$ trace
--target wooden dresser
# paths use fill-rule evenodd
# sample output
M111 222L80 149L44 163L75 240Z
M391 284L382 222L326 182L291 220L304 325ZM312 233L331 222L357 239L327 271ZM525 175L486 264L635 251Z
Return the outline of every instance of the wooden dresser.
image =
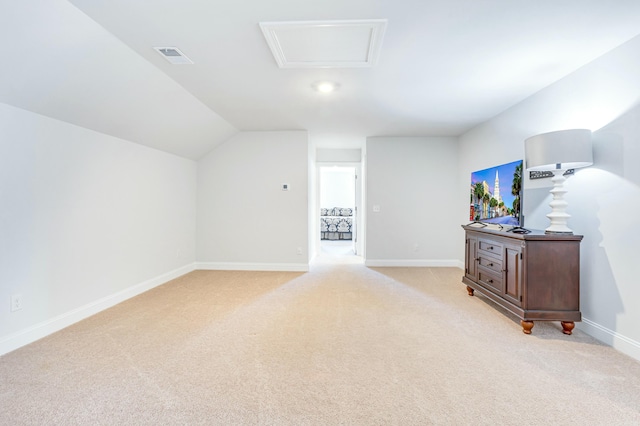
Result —
M468 294L473 297L475 290L520 318L524 334L530 334L535 321L561 321L564 334L571 334L576 321L581 321L580 302L580 243L583 237L578 235L549 235L541 231L532 231L527 234L518 234L476 224L463 225L465 232L465 273L462 280L467 286Z

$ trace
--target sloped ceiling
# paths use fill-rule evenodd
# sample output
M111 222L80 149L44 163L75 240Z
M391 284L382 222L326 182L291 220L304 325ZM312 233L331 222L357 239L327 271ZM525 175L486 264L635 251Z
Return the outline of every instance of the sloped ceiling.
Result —
M18 2L3 1L0 30L4 42L3 65L0 69L0 101L28 110L196 160L239 130L308 130L314 135L367 136L396 135L457 135L490 118L640 33L640 3L636 0L540 0L533 2L506 0L364 0L308 2L296 0L165 0L157 2L141 0L26 0ZM378 62L370 68L279 69L260 28L259 22L382 19L388 20ZM195 63L191 65L171 65L154 50L155 46L176 46ZM316 92L312 86L322 79L337 82L339 90L327 96Z
M86 15L65 0L26 0L21 2L4 1L0 12L0 32L3 43L0 71L0 101L30 111L191 159L199 158L218 144L236 133L237 129L161 70L132 50Z

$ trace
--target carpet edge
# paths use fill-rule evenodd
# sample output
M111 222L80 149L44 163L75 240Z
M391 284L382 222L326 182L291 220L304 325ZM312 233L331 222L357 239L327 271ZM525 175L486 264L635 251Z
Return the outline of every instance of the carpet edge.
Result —
M191 263L160 275L89 303L77 308L8 335L0 339L0 356L10 352L47 336L131 298L195 270L197 264Z

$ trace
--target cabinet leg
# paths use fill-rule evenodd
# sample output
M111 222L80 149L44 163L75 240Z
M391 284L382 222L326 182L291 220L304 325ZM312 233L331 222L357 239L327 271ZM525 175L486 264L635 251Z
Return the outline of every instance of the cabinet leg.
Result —
M561 324L563 329L563 333L569 335L571 335L573 330L575 326L575 323L573 322L569 322L561 321Z
M467 287L467 291L469 296L473 296L474 294L474 289L468 286Z
M521 320L521 325L525 334L530 334L533 332L531 331L534 326L534 322L533 321L529 321Z

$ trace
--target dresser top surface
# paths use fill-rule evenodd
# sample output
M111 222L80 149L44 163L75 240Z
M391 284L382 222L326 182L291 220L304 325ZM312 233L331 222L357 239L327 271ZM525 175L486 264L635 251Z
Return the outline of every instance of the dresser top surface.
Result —
M567 234L547 234L541 230L528 229L529 233L524 233L512 232L518 230L511 226L507 226L501 227L497 225L474 223L466 225L462 225L463 229L468 232L476 232L482 234L494 235L504 237L522 240L569 241L579 241L583 239L583 235Z

